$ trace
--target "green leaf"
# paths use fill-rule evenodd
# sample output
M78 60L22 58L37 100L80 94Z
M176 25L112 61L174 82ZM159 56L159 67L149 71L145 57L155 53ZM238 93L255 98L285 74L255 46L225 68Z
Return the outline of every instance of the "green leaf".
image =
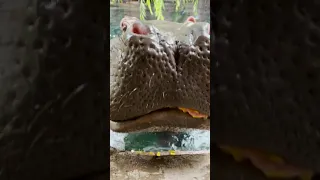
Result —
M178 11L180 7L180 0L176 0L176 6L175 10Z
M140 19L143 20L145 19L146 15L146 6L147 6L150 12L150 14L155 16L157 20L164 20L163 10L165 10L164 0L153 0L153 9L152 6L151 0L141 0L140 3ZM198 13L198 6L199 0L179 0L175 0L176 4L175 11L179 11L182 5L181 6L181 1L182 1L183 7L185 7L187 3L193 3L193 10L195 15L199 14ZM118 1L122 2L122 0L112 0L112 2L118 2Z
M147 0L146 3L147 7L148 7L151 14L152 16L153 14L153 13L151 5L151 0Z
M198 9L198 0L195 0L194 3L193 10L195 15L199 14L198 13L197 11Z
M146 14L146 8L144 2L144 0L141 0L139 9L140 11L140 18L141 20L145 20Z
M158 21L159 20L164 20L164 15L163 17L162 11L164 8L164 1L162 0L154 0L155 15Z

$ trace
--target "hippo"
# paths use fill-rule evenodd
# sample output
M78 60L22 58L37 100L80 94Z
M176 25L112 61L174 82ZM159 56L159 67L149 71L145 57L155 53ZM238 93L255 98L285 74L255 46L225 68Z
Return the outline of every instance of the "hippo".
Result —
M209 129L210 121L210 24L205 22L197 22L194 17L189 17L184 23L180 23L165 21L160 22L155 20L142 21L134 17L125 16L120 23L120 27L122 30L122 35L117 38L112 39L110 43L110 129L116 132L157 131L192 128L201 129Z

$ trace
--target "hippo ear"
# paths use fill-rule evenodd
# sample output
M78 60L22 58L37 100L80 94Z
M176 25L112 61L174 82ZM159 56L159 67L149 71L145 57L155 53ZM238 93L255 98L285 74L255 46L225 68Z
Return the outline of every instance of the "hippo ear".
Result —
M189 16L186 21L187 22L197 23L196 22L196 20L193 16Z
M133 22L132 28L132 32L136 34L144 35L148 35L150 32L149 28L145 25L140 22L135 22L134 24Z
M120 28L122 31L126 31L128 27L129 26L133 23L133 22L138 21L140 20L134 17L124 16L120 22Z
M127 23L125 21L121 21L120 23L120 27L122 31L126 31L127 27Z

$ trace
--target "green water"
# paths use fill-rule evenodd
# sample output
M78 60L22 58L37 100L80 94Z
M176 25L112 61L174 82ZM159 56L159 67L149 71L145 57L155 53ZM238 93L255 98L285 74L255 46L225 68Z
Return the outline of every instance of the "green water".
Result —
M185 151L210 151L210 132L202 130L190 130L188 131L179 133L169 132L156 132L150 133L152 132L146 133L148 132L140 133L118 133L110 131L111 140L110 138L110 146L115 148L119 150L129 151L133 150L138 151L147 151L147 152L176 150Z
M210 132L201 130L191 130L184 132L176 133L178 132L164 132L142 133L117 133L110 130L110 146L115 148L119 150L132 151L130 150L141 151L165 151L169 150L192 151L206 151L210 150ZM184 22L188 16L193 16L199 21L210 22L209 6L209 1L199 1L203 4L199 4L198 14L194 14L194 12L191 5L187 6L176 12L173 8L169 8L175 6L172 4L165 4L165 9L164 14L165 20L177 22ZM119 24L121 20L124 16L132 16L139 17L139 7L134 5L130 6L131 5L123 7L115 6L111 7L110 12L110 39L117 37L121 32ZM146 19L150 20L156 18L149 13L147 13Z

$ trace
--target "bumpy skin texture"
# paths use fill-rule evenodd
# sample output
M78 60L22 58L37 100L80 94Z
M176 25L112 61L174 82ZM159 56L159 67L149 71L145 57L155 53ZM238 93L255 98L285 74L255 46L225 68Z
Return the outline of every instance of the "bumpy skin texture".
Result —
M215 64L212 68L214 93L212 95L214 113L211 124L213 141L217 143L257 148L277 154L285 158L290 162L298 166L308 168L320 172L320 110L320 102L319 98L320 82L319 75L320 41L319 4L312 0L300 1L296 0L290 1L274 0L270 1L256 0L218 0L212 10L214 17L213 27L216 37L213 50Z
M205 114L210 114L210 46L209 27L209 23L189 23L183 24L165 21L147 21L141 22L134 18L127 17L126 22L136 22L150 31L148 35L142 35L133 33L133 26L128 26L121 37L117 38L111 40L111 47L110 51L111 55L110 100L110 120L126 120L149 113L149 112L169 107L183 107L195 109Z
M104 29L106 29L107 15L105 14L108 2L95 2L84 0L62 0L58 1L42 0L27 1L23 0L0 0L0 152L0 180L8 180L27 179L54 180L80 176L87 173L108 169L108 141L109 135L108 124L103 120L108 118L108 87L107 64L104 46Z

